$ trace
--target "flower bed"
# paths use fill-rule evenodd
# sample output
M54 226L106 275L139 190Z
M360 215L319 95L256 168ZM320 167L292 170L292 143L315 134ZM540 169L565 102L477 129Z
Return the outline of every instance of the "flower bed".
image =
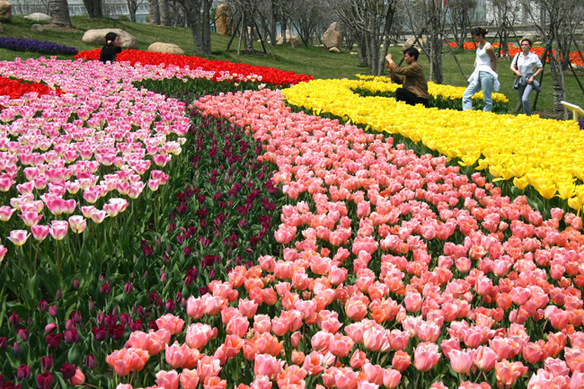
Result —
M462 110L462 97L466 88L428 82L429 102L429 106L444 109L448 108L451 109ZM351 88L361 95L366 96L395 97L395 90L401 86L392 82L389 77L377 76L357 75L362 82ZM492 94L493 102L493 111L499 113L507 113L509 99L504 94L495 92ZM473 108L476 109L482 108L483 91L482 90L473 95Z
M584 55L584 52L572 51L570 54L570 61L572 65L580 67L584 67L584 63L581 55ZM508 45L509 55L512 57L521 52L521 48L514 43L509 43ZM476 50L476 44L473 42L464 42L464 50ZM544 47L535 47L530 51L536 54L541 58L544 52ZM500 46L500 44L496 42L492 44L496 51ZM455 48L459 46L453 42L448 43L451 47ZM555 55L555 49L552 54Z
M380 135L367 134L353 126L290 111L283 103L280 92L268 90L202 98L194 104L210 116L221 116L246 129L265 144L261 160L276 163L279 170L273 178L292 202L282 209L281 223L274 235L282 245L282 255L259 257L259 266L234 268L227 283L210 282L210 294L186 300L187 316L164 315L157 320L158 332L133 332L124 347L106 358L124 383L135 374L137 379L155 375L146 385L193 388L202 383L207 387L283 387L392 388L399 386L484 388L520 386L535 387L553 382L576 385L582 380L582 301L580 292L584 279L578 270L583 250L582 219L554 208L550 220L533 210L522 196L512 201L476 172L471 179L446 164L446 157L418 156ZM148 346L158 338L165 344L164 362ZM117 388L132 388L127 383Z
M422 142L426 147L450 158L458 158L461 164L480 170L487 170L495 179L512 180L515 187L522 191L530 184L544 199L551 199L557 195L575 210L580 210L584 204L584 185L580 184L584 177L584 155L583 151L584 135L575 121L559 121L523 115L515 116L473 111L460 112L451 110L427 109L421 106L410 107L389 98L375 97L360 97L353 92L354 81L344 80L316 80L309 83L299 84L282 92L290 104L318 114L328 113L354 123L363 125L376 131L399 134L415 142ZM540 210L550 207L542 204Z
M28 95L15 99L4 97L7 107L2 113L2 131L16 141L4 144L3 156L17 155L13 170L24 170L4 195L3 217L10 213L11 217L3 222L3 242L10 249L1 262L0 310L7 313L5 320L0 319L0 388L17 384L26 387L60 387L87 382L100 387L115 387L111 373L106 372L105 354L123 345L123 338L133 331L158 328L154 319L163 314L184 312L182 293L188 296L206 292L206 284L213 279L226 279L226 269L235 265L255 263L256 253L276 244L274 237L266 232L272 228L277 199L281 196L271 184L271 166L256 162L256 146L248 135L236 133L230 124L202 118L190 111L191 125L184 103L144 89L140 83L147 77L149 88L158 87L163 93L176 94L176 85L206 87L208 72L153 66L104 65L99 62L61 61L41 59L3 63L2 74L35 80L44 79L50 86L62 85L63 95ZM24 225L18 247L4 239L14 225L26 223L24 209L36 205L31 231L49 226L47 235L55 239L35 240ZM65 167L92 162L92 170L72 175L70 179L51 178L44 189L35 185L54 168L41 165L57 166L61 158ZM78 193L69 192L74 182L91 177L90 173L98 177L96 183L111 191L91 205L82 207L88 187L80 187ZM27 158L22 149L43 134L37 130L41 125L48 143L37 154L46 156L31 166L21 164ZM78 203L58 215L53 214L54 199L44 192L53 193L57 185L65 185L64 201L74 198ZM31 194L41 199L19 197L19 202L11 201L15 186L34 184ZM164 167L155 168L157 154L175 152ZM106 163L107 146L119 148L112 164ZM142 158L144 171L139 175L135 168L133 153ZM84 153L83 142L94 141L93 153ZM75 144L79 160L62 148ZM172 82L162 83L151 80L172 77ZM32 166L39 169L39 175L29 177ZM190 89L191 93L205 94L205 89ZM173 147L173 138L182 139L178 148ZM224 83L230 90L234 83ZM60 150L50 158L52 150Z
M76 48L38 40L22 38L4 37L0 37L0 48L4 48L16 51L25 51L36 52L46 54L53 54L74 55L78 53Z
M3 77L0 77L0 96L7 96L11 99L19 98L29 93L35 93L39 96L52 93L53 92L58 95L63 93L59 88L54 90L45 84L24 82L23 80L16 80Z
M194 56L148 52L139 50L124 50L116 56L116 60L122 62L127 61L133 65L137 64L146 65L162 65L165 67L172 65L177 66L183 69L200 69L205 71L212 72L214 80L219 81L227 80L242 81L254 81L277 85L293 85L303 81L308 81L313 78L310 76L268 67L256 66L245 64L238 64L227 61L209 60ZM100 49L95 49L90 51L82 51L74 58L81 58L85 60L99 60Z

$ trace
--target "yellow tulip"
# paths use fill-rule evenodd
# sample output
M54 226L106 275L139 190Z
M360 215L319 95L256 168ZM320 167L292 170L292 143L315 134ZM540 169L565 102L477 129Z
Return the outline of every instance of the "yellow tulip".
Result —
M529 185L529 182L526 177L522 177L520 178L514 178L513 181L514 186L521 190L522 190Z

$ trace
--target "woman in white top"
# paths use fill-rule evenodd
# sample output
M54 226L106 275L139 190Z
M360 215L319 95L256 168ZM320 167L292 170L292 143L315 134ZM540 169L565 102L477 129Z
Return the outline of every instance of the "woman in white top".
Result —
M462 104L463 111L472 109L472 96L482 89L483 93L483 111L492 111L492 90L498 91L500 87L496 70L497 61L494 50L490 43L486 41L487 30L480 28L474 28L471 32L473 39L478 45L476 52L475 68L468 80L469 84L463 95Z
M518 90L520 99L523 109L523 113L527 115L531 115L530 108L529 98L533 89L539 90L539 84L536 78L543 70L543 66L541 60L535 53L531 53L532 41L527 38L523 38L520 42L522 52L517 54L512 61L510 68L517 77L514 86L514 88Z

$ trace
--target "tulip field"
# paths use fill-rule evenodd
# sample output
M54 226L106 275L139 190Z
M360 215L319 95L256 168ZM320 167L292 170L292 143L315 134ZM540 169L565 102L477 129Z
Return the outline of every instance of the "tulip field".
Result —
M584 205L584 140L579 123L505 114L507 97L495 94L500 113L459 112L460 88L431 84L431 108L405 105L392 97L396 86L384 78L361 76L356 80L314 80L310 76L264 67L127 50L111 65L94 60L99 51L80 52L75 60L31 59L0 63L0 388L66 388L260 389L491 388L584 388L584 239L581 212Z

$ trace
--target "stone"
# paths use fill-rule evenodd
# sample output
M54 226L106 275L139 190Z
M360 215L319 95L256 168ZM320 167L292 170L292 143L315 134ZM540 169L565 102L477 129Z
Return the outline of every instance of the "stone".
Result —
M403 48L404 50L408 48L413 46L421 52L423 48L424 49L429 48L429 41L428 36L424 35L420 37L415 45L414 44L416 37L410 37L404 44Z
M334 21L325 32L323 35L323 43L326 48L330 51L331 48L336 48L340 52L342 44L342 33L341 28L339 24Z
M137 49L139 48L136 37L129 33L121 29L111 28L113 29L96 29L88 30L83 34L82 40L84 43L91 44L97 46L102 46L106 44L105 37L107 33L112 32L117 33L120 37L121 43L121 47L125 49Z
M180 47L175 44L170 43L158 42L154 42L148 47L148 51L151 52L156 52L160 53L173 54L184 55L185 53Z
M31 30L36 32L43 31L43 25L39 24L34 24L31 26Z
M299 39L297 36L293 36L290 32L291 31L286 31L286 43L287 45L298 46L299 44ZM284 40L282 35L280 33L277 38L276 44L278 45L282 45L284 44Z
M33 13L28 15L24 16L24 19L30 20L36 22L44 23L48 23L52 20L50 16L46 14L42 13Z
M340 51L337 47L331 47L331 48L327 50L331 53L341 53L341 49Z
M12 15L11 10L12 6L10 2L7 0L0 0L0 22L11 22Z
M216 16L216 23L217 33L224 35L231 35L229 27L229 21L230 9L227 4L220 4L217 9Z

